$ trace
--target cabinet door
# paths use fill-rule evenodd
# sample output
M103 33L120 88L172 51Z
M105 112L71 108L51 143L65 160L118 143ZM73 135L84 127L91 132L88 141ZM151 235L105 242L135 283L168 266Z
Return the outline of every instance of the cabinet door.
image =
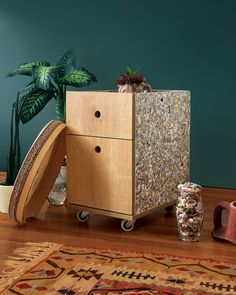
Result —
M68 162L67 167L68 171L67 188L67 198L69 203L117 212L127 214L132 214L133 190L132 168L133 166L132 154L133 142L130 140L122 140L103 138L67 135L67 158Z
M67 92L67 104L66 108L67 112L67 134L106 137L124 139L133 139L133 94L131 93L98 92Z

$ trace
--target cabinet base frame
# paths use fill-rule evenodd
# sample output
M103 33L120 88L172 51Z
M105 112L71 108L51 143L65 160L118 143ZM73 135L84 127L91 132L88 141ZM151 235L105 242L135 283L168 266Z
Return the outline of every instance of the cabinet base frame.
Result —
M164 208L176 205L176 200L160 205L159 206L141 213L132 215L125 214L117 212L109 211L110 210L99 209L91 207L83 206L75 204L71 204L71 205L75 205L78 209L80 211L85 211L94 214L106 216L133 221L137 220L137 219L153 213L163 208Z

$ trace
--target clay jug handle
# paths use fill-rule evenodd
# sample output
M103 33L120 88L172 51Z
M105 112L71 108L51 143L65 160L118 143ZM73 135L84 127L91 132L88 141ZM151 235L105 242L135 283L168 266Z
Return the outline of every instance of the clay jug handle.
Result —
M222 213L222 210L225 209L228 211L229 211L230 207L230 203L226 201L221 201L223 202L218 203L215 208L214 213L214 229L218 229L218 228L222 227L221 217Z

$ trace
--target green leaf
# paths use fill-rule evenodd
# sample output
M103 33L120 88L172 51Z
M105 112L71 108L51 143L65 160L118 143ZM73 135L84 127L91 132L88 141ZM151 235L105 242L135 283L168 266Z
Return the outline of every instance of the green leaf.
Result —
M128 75L132 76L133 72L131 68L128 66L127 67L127 71L126 71Z
M35 83L34 82L30 82L26 87L19 92L19 106L18 108L19 114L18 114L20 118L20 112L21 114L22 107L24 104L25 99L28 97L29 97L38 90L39 90L39 89Z
M36 89L38 89L38 87L34 82L30 82L25 88L20 91L19 96L20 100L24 99L26 97L31 96L32 93L35 92Z
M138 75L139 75L139 74L141 67L139 66L136 70L132 70L131 67L127 66L127 68L126 72L129 76L134 77Z
M50 66L50 64L48 62L44 61L40 62L36 62L26 63L20 64L17 68L13 70L9 73L8 72L7 76L10 77L17 75L21 75L32 76L35 69L36 68L40 66Z
M96 77L86 69L84 67L83 69L77 68L69 73L63 77L58 80L63 84L72 86L77 87L81 87L86 86L92 83L97 81Z
M59 67L59 77L62 77L68 73L75 69L76 65L76 56L75 51L71 49L65 53L63 55L58 61L55 65Z
M59 95L56 98L56 104L55 108L56 114L56 119L61 121L64 122L65 122L66 111L65 110L66 104L65 93L63 96Z
M39 88L46 90L49 88L51 79L53 78L57 70L57 67L53 66L40 66L36 68L35 69L33 74L34 82Z
M54 92L52 91L46 91L42 89L41 89L39 90L38 90L29 97L26 98L22 107L20 118L23 124L27 123L29 121L39 113L44 107L52 98L54 96Z

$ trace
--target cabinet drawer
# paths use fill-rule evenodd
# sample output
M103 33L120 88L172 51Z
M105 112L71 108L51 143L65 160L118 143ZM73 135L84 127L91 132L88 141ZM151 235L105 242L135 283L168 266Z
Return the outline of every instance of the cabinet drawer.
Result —
M67 188L67 199L69 203L117 212L127 214L132 214L133 190L133 184L132 173L133 161L132 157L133 141L129 140L125 140L91 137L83 136L67 135L67 167L68 171Z
M130 93L96 92L67 92L67 133L72 134L104 137L128 139L133 139L133 95Z

